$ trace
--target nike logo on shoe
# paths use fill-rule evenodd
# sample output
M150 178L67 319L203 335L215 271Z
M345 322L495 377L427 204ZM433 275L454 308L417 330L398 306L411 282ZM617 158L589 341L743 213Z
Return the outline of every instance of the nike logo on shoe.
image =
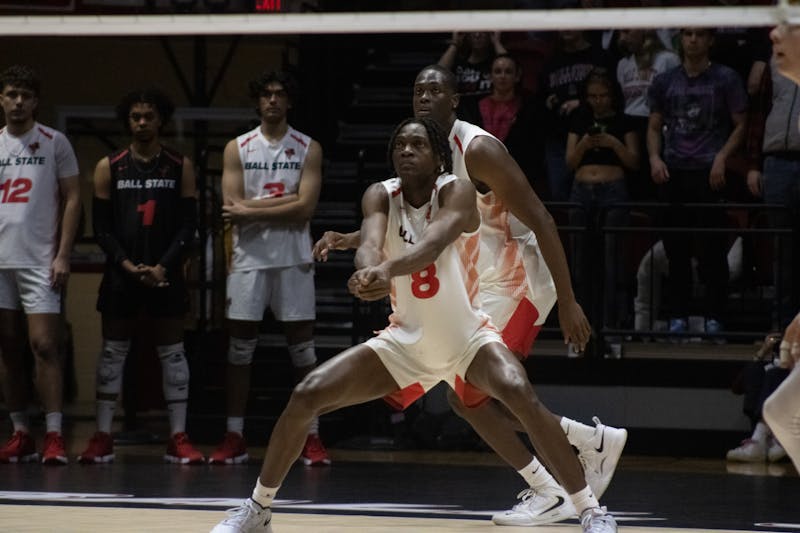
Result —
M555 504L543 511L541 514L544 514L557 508L565 504L565 500L564 498L560 496L556 496L557 500Z
M600 446L595 448L595 449L598 453L602 453L604 449L604 441L605 431L604 429L601 435L601 441Z

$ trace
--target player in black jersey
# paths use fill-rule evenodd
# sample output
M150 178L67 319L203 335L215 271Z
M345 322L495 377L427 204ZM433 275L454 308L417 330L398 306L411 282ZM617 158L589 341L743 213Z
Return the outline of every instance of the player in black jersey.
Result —
M117 115L131 135L130 145L100 160L95 169L94 181L93 222L95 235L107 258L96 307L102 316L103 347L97 363L97 431L78 460L83 463L103 463L113 460L113 443L110 433L116 400L122 386L123 367L138 320L147 320L162 366L163 388L172 432L164 459L170 462L195 464L204 462L204 456L192 446L185 432L185 425L189 386L189 369L183 346L183 321L189 304L183 270L183 253L194 237L196 222L195 174L190 160L174 150L160 144L160 133L174 112L174 106L167 96L155 89L135 90L125 96L117 107Z

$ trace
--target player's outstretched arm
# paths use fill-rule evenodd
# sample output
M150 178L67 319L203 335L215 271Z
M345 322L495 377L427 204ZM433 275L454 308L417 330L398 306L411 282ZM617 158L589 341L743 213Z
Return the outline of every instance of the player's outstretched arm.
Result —
M342 233L330 230L325 232L321 238L314 244L312 252L315 260L324 262L328 260L328 255L331 250L343 250L356 249L360 244L360 230L349 233Z
M369 187L362 197L362 210L363 218L360 233L362 237L356 252L354 261L357 271L348 279L348 290L355 296L367 301L378 300L388 295L390 290L390 278L385 274L378 280L375 267L381 264L384 258L383 250L388 224L389 200L388 193L381 183L375 183Z

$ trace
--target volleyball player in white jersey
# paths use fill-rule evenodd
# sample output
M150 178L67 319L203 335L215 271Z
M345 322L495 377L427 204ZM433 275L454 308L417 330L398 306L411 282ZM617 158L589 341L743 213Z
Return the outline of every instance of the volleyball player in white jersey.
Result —
M780 346L780 358L782 366L793 369L782 383L764 403L763 414L765 420L790 457L796 469L800 470L800 312L787 327ZM775 28L770 35L773 42L773 54L780 73L800 85L800 25L784 24ZM795 176L798 180L794 193L800 195L800 176ZM800 129L800 123L796 126Z
M250 380L250 368L258 337L258 326L267 307L283 327L291 359L300 379L315 368L317 363L313 337L315 314L314 272L309 222L316 208L321 186L322 150L318 142L292 128L287 121L287 114L296 91L294 80L285 73L267 71L250 83L250 95L256 102L261 121L259 126L229 142L224 151L222 184L224 204L222 217L233 223L233 251L227 282L227 315L230 335L226 383L227 405L227 430L222 443L209 457L209 463L228 464L244 462L248 457L242 433ZM318 421L314 419L301 459L308 465L331 463L318 434Z
M13 436L0 450L0 463L32 461L37 456L27 417L27 374L25 370L23 338L18 333L25 325L19 309L27 315L28 337L35 360L35 385L45 413L47 429L42 460L46 464L67 464L62 434L63 363L59 348L61 324L61 291L66 286L70 271L70 254L76 233L81 210L77 159L69 142L62 133L38 123L35 119L40 89L39 77L27 66L13 66L0 73L0 99L6 124L0 131L0 350L6 370L2 388L13 424Z
M422 68L415 81L413 103L415 116L430 116L450 131L449 139L453 154L454 174L471 180L478 189L478 206L482 216L480 274L482 306L502 332L505 343L522 360L529 355L533 341L558 296L559 320L566 341L582 350L589 338L590 328L581 308L576 302L563 249L551 216L531 188L526 178L500 141L479 127L457 119L455 113L458 102L453 74L437 65ZM517 495L522 501L508 511L492 518L499 525L541 525L567 519L576 513L562 489L516 435L517 423L511 423L497 402L485 402L482 394L468 394L466 406L450 394L452 408L472 425L485 441L524 478L530 487ZM571 443L578 449L589 485L599 498L608 487L627 438L627 431L600 424L597 420L594 428L564 417L558 418ZM315 247L317 257L324 260L328 249L341 249L357 246L359 233L344 235L327 231Z
M522 424L535 446L549 461L571 495L574 507L580 511L583 531L594 533L611 533L617 530L615 521L599 504L584 480L579 463L555 418L538 400L519 360L509 351L489 319L479 308L477 260L480 248L478 233L480 222L474 185L453 175L448 142L442 129L431 118L414 118L400 124L389 142L391 162L397 177L371 186L361 199L364 217L361 231L362 239L355 258L357 270L347 283L351 293L364 300L376 300L391 294L393 311L389 326L374 338L337 355L312 372L297 387L273 431L258 482L251 497L213 529L213 533L250 532L271 532L271 502L302 445L303 432L315 415L389 395L398 404L405 407L439 382L446 381L463 400L467 383L503 402Z

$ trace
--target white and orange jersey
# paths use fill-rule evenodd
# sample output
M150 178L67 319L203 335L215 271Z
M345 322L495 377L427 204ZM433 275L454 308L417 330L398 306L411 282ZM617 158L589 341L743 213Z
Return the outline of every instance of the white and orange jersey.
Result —
M75 154L69 142L61 132L35 122L33 128L20 137L11 136L5 127L0 130L0 268L33 268L50 267L57 247L58 230L60 222L60 200L58 180L78 175L78 166Z
M481 216L481 249L479 267L482 296L485 302L484 308L492 317L493 322L502 330L522 299L527 297L534 305L541 308L539 321L543 322L551 307L555 287L550 273L543 259L533 232L521 223L496 196L492 190L485 194L478 192L478 206ZM453 174L473 181L466 167L465 153L472 140L480 136L496 137L479 127L464 121L456 120L450 132L449 138L453 156Z
M290 127L282 139L276 142L269 141L258 127L236 138L243 171L245 199L257 199L278 197L298 192L304 164L311 141L310 137ZM313 262L311 253L312 245L308 224L290 224L271 221L267 222L253 222L235 225L233 235L233 258L230 271L242 271L291 266Z
M399 343L407 346L411 357L418 358L421 365L432 372L451 365L453 358L462 356L469 341L479 328L490 326L490 318L480 309L479 278L476 263L480 249L479 231L461 234L452 244L448 245L431 265L417 273L393 278L391 296L393 313L389 318L390 324L383 333L391 336ZM389 194L389 213L384 251L388 257L397 257L420 240L428 223L435 215L439 207L438 193L443 186L458 178L451 174L444 174L437 179L429 202L417 209L404 202L400 178L394 178L381 182Z

